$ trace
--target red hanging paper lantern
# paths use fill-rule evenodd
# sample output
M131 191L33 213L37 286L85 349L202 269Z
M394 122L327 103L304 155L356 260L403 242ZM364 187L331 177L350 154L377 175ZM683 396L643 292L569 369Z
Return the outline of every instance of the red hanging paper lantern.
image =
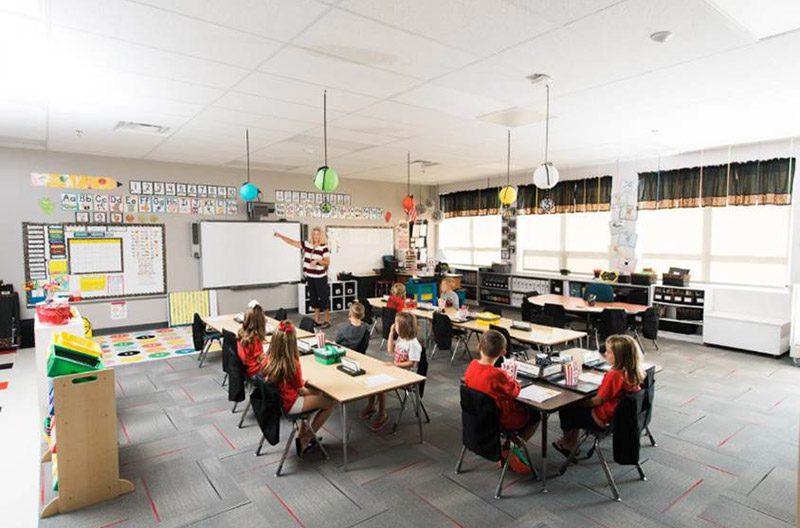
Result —
M391 211L386 210L384 214L384 219L386 223L390 222L392 218L392 214Z
M403 209L406 214L410 214L411 210L416 207L415 201L413 195L406 195L402 201L402 205Z

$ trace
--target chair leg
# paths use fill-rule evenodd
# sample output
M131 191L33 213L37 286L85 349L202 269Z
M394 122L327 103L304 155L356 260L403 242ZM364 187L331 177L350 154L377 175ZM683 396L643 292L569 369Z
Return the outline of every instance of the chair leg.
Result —
M381 342L379 346L379 351L381 351L382 350L385 343L386 343L386 339L382 338Z
M640 464L636 464L636 468L639 474L640 480L645 481L647 481L647 478Z
M227 384L228 378L228 374L226 373L225 372L223 380L221 384L223 387Z
M293 425L291 432L285 446L278 466L276 472L276 477L282 476L281 475L282 468L290 448L293 442L295 436L297 432L296 424Z
M584 433L579 439L577 443L567 458L567 459L560 469L558 474L563 475L571 464L575 462L577 454L581 446L585 441L588 437L588 433Z
M511 457L509 455L504 462L501 472L500 478L495 492L494 499L500 499L502 492L502 487L507 469L510 464Z
M396 391L395 391L401 403L400 411L399 411L395 422L392 429L391 434L395 434L397 430L400 421L403 413L405 409L408 398L408 394L407 390L401 398L400 394Z
M238 428L243 428L243 424L248 411L250 409L251 405L251 400L250 402L249 398L247 404L242 413L239 424L238 423Z
M527 445L525 440L518 436L516 437L519 441L519 444L522 448L525 456L527 460L529 468L531 469L531 480L539 480L538 474L535 468L534 468L532 459L528 450Z
M456 346L453 347L451 343L452 351L452 352L450 360L450 366L452 366L455 357L457 353L458 349L460 345L460 341L457 341Z
M657 351L659 350L659 347L656 339L653 339L653 343Z
M654 437L649 429L649 425L645 427L645 432L647 435L650 441L652 447L657 447L657 445L656 441Z
M324 446L319 440L316 432L306 418L301 421L309 431L311 431L315 440L314 441L319 448L325 460L329 460L330 458L329 454Z
M432 350L430 360L432 360L435 358L436 354L438 351L438 345L434 344L434 346Z
M600 350L599 335L599 333L596 329L594 333L596 344L596 350Z
M426 423L430 423L430 419L424 404L420 398L420 407L424 415Z
M608 463L599 446L599 439L596 438L593 447L596 451L607 480L612 491L613 497L615 501L621 502L621 500L618 489L616 485L610 470Z
M234 402L234 404L231 412L235 414L237 410L238 404L240 402Z
M199 363L199 368L203 368L204 363L211 345L211 341L210 340L205 342L203 348L200 353L198 357Z
M463 445L458 459L456 465L455 470L455 474L459 474L461 470L461 468L466 451L466 447L464 446Z
M261 456L261 451L264 443L266 439L266 438L262 433L262 436L255 454L257 456Z
M634 336L643 354L644 352L644 347L639 333L637 329L635 327L634 329Z

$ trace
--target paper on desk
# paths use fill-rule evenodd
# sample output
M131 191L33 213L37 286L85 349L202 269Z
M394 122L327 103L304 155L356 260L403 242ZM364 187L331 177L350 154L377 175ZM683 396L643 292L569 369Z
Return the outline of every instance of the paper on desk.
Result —
M599 373L591 372L582 372L579 377L579 381L581 381L597 385L601 385L604 375Z
M365 384L369 387L375 387L391 383L397 381L397 378L387 374L378 374L369 376L364 379Z
M519 397L520 398L538 403L541 403L560 394L559 390L547 388L536 385L530 385L521 390Z

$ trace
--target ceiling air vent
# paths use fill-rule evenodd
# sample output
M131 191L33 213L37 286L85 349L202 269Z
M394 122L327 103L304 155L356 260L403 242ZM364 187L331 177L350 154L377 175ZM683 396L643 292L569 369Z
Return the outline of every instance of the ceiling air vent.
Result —
M411 164L419 164L422 169L424 169L440 165L440 163L427 160L424 160L419 159L411 161Z
M160 125L145 123L123 121L119 121L113 130L122 131L153 135L159 135L164 136L168 134L171 129L169 127Z

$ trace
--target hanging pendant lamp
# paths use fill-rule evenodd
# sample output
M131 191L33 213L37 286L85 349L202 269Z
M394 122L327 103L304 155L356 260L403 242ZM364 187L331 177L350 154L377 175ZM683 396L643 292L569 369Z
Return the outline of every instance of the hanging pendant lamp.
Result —
M315 187L324 192L333 192L338 187L339 181L338 175L333 169L328 166L327 151L327 92L325 89L323 96L323 128L324 150L324 165L317 169L314 180Z
M407 216L411 216L413 210L415 210L416 206L414 197L411 193L410 184L410 151L407 154L407 192L406 196L402 199L402 207Z
M559 172L549 160L549 130L550 108L550 87L549 83L545 85L546 89L546 126L545 149L545 162L536 168L533 175L533 182L536 187L540 189L551 189L559 182Z
M515 202L517 198L517 189L510 184L510 163L511 141L511 137L510 130L508 130L507 141L507 178L506 185L499 190L499 199L502 204L508 206Z
M246 202L251 202L256 200L262 192L254 185L250 181L250 159L249 136L249 129L246 129L246 174L247 180L240 186L239 193L242 200Z

